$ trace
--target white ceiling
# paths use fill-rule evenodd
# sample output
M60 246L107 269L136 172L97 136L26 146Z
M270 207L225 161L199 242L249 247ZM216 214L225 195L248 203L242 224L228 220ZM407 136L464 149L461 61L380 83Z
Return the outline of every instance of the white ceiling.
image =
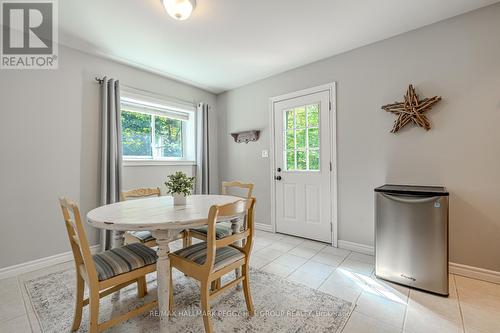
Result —
M191 18L186 21L175 21L166 14L159 0L59 0L60 34L60 43L91 53L107 57L189 83L216 93L230 89L309 63L393 36L494 3L500 0L289 0L197 0L197 6Z

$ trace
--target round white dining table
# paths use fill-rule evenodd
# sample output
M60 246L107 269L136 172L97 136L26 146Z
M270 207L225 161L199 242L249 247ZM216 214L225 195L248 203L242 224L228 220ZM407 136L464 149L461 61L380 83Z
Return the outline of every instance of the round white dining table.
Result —
M87 213L87 220L90 225L97 228L118 231L133 231L146 230L151 231L156 240L158 246L157 253L157 283L159 310L162 332L168 332L169 286L169 274L170 264L168 255L170 251L169 243L177 238L180 232L185 229L206 225L209 210L212 205L222 205L234 202L242 199L236 196L220 195L191 195L187 199L186 205L178 206L173 206L173 197L165 196L126 201L120 202L99 207Z

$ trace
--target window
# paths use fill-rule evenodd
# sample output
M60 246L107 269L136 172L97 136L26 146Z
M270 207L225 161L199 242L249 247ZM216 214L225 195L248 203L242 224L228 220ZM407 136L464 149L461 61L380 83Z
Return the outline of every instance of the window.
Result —
M171 106L168 102L153 100L146 96L131 96L125 94L121 100L122 147L124 160L179 161L194 161L195 144L194 107L187 105L185 109Z
M290 171L318 171L320 158L319 139L319 104L311 104L284 111L284 133L286 146L284 152L285 170Z

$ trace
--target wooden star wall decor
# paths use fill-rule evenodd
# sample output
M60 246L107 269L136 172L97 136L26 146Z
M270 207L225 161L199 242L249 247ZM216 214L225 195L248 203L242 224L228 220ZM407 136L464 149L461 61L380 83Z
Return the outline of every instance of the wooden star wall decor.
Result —
M429 130L431 129L431 125L428 119L423 113L429 110L437 103L441 100L441 96L435 96L431 98L427 98L420 100L413 86L410 85L404 97L404 101L382 106L382 110L396 114L398 116L394 123L391 133L395 133L410 122L413 122L419 126Z

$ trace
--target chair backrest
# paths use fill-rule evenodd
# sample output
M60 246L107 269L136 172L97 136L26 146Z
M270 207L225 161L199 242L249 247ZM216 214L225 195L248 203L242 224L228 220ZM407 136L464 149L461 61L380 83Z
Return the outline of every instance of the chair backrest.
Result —
M208 219L207 242L207 257L204 267L210 271L213 269L215 257L216 249L235 243L236 241L245 239L244 246L240 248L248 257L253 243L254 223L254 208L256 200L253 197L245 200L239 200L233 203L219 206L215 205L210 208ZM235 218L239 218L243 215L246 221L247 221L245 230L239 233L220 239L216 239L216 224L218 219L230 220Z
M231 188L243 189L247 191L245 196L240 196L246 199L250 199L252 196L253 189L254 185L251 183L245 183L237 181L223 181L222 184L221 194L225 195L228 194L228 190Z
M63 215L70 243L74 257L77 271L78 270L84 269L90 281L98 282L98 278L97 273L83 225L82 225L80 213L77 204L72 201L65 198L60 198L59 200Z
M131 199L145 198L147 197L156 196L156 197L160 196L160 190L157 186L157 188L140 188L121 192L120 197L120 201L125 201Z

